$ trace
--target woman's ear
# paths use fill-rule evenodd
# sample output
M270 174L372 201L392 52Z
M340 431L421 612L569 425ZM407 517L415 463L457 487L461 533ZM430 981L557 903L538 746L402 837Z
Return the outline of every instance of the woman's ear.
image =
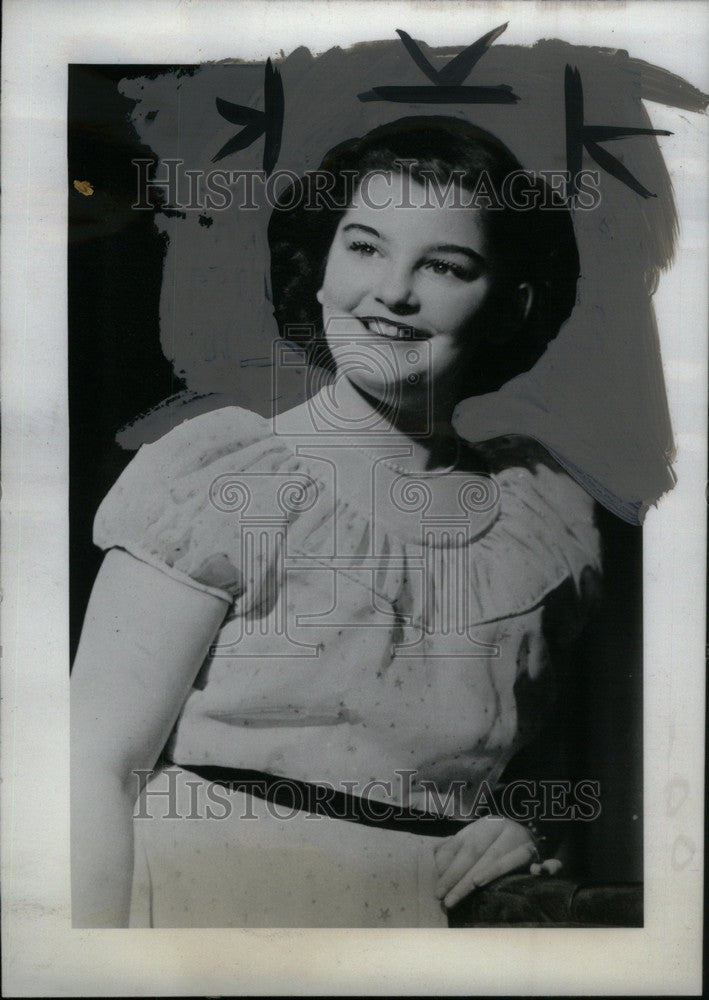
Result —
M321 288L317 291L316 295L316 299L321 305L325 304L323 302L324 295L323 297L323 289Z
M525 325L532 311L535 301L536 292L532 284L524 281L515 287L511 287L501 300L498 321L490 332L489 337L490 342L497 345L503 345L517 336Z

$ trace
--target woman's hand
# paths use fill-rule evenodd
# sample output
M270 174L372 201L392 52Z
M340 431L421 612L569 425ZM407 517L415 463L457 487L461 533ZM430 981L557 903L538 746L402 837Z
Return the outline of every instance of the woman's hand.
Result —
M531 833L523 826L509 819L496 817L484 817L472 823L442 843L434 852L435 862L439 876L436 888L437 898L442 899L446 908L452 908L473 890L486 884L501 876L520 869L529 869L530 863L540 861Z

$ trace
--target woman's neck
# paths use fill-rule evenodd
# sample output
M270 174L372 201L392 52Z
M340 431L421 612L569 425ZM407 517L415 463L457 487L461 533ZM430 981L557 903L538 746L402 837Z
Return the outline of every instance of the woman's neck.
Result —
M349 425L355 443L362 430L377 423L373 432L386 444L406 446L409 455L403 464L413 472L447 467L454 463L459 443L451 423L452 407L422 405L418 407L391 406L376 400L345 377L339 377L332 386L338 414L345 434Z

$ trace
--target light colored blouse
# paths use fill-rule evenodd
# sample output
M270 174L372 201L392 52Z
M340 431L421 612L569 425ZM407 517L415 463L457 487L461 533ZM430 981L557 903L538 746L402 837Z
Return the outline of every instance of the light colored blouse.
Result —
M543 707L552 703L553 671L547 650L551 617L568 638L583 622L600 564L600 545L592 499L530 439L501 439L477 450L463 448L456 470L443 475L405 473L406 451L384 436L316 432L303 406L275 423L238 407L226 407L186 421L155 443L143 446L102 503L94 525L94 541L102 548L119 547L176 579L225 601L225 620L188 696L167 747L168 758L181 765L217 765L253 769L336 787L373 798L431 809L426 784L444 796L455 781L473 793L481 779L495 782L514 753L540 731Z

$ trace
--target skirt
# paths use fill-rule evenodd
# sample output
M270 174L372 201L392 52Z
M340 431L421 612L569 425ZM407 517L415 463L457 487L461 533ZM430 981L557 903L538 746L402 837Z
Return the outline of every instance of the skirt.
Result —
M183 928L340 927L448 927L446 913L434 892L437 876L433 855L440 837L314 814L283 802L274 802L243 791L229 790L183 768L171 768L151 779L137 805L134 819L135 851L130 926Z

